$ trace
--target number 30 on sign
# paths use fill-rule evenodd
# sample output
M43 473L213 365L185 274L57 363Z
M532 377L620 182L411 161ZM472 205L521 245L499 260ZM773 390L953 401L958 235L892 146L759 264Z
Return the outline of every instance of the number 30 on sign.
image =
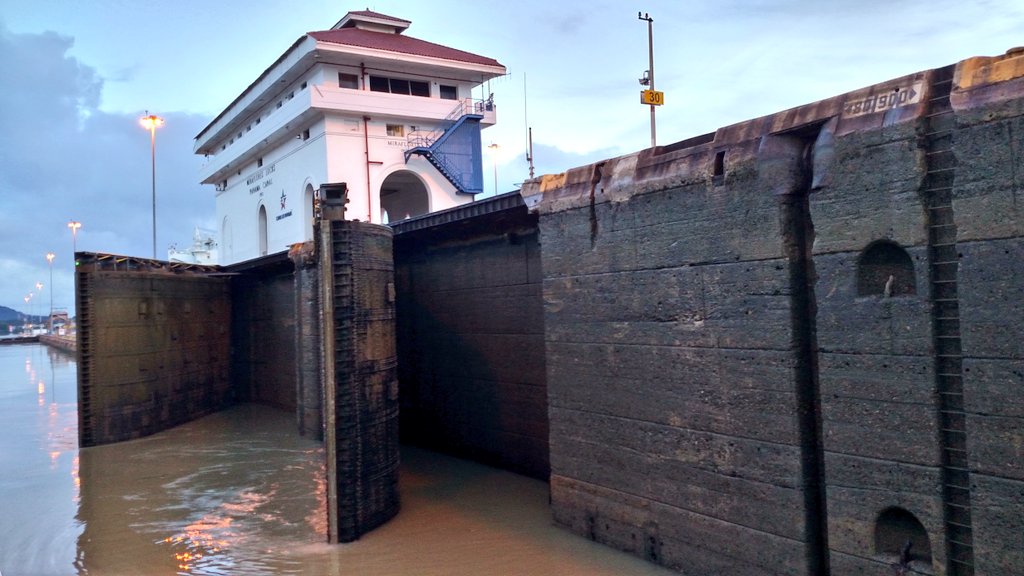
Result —
M660 91L650 90L643 90L641 93L641 104L648 105L655 105L659 106L664 104L664 93Z

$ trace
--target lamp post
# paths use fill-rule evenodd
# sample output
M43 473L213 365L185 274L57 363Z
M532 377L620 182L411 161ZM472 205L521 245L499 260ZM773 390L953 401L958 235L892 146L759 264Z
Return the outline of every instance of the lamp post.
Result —
M647 22L648 26L649 46L649 66L647 79L650 91L655 91L655 80L653 42L653 18L646 13L642 15L638 12L638 19ZM650 104L650 116L651 148L656 147L656 124L655 115L656 105Z
M41 282L37 281L37 283L35 285L37 294L41 294L41 291L43 287L43 285Z
M497 152L500 147L497 143L492 143L487 147L492 151L492 156L494 175L494 193L495 197L498 193L497 178Z
M49 332L52 336L53 332L53 280L52 263L55 256L54 252L47 252L46 257L48 262L50 279L49 281L50 289L50 309L48 326Z
M70 220L67 225L68 228L71 229L73 237L73 256L76 251L77 253L76 239L77 235L77 231L82 225L81 223L73 220Z
M156 128L164 125L164 119L154 115L150 115L147 110L147 115L140 119L140 124L150 131L151 139L151 156L152 178L152 237L153 259L156 259L156 203L155 180L155 134Z

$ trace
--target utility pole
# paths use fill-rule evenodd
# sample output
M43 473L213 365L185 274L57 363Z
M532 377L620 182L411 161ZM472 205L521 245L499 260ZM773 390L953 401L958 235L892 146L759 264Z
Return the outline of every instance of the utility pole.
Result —
M638 19L646 21L648 24L649 48L649 66L647 79L650 93L656 93L655 84L654 56L653 49L653 18L647 13L642 14L638 11ZM651 147L656 147L656 104L650 103Z

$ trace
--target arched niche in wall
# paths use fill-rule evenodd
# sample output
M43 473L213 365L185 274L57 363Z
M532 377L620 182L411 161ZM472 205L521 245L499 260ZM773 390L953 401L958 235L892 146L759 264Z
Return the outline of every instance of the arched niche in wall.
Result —
M886 562L912 570L908 573L932 574L932 556L930 539L923 525L911 512L899 507L891 507L882 511L876 521L874 538L875 554Z
M872 242L862 251L857 261L857 296L899 296L916 294L916 281L913 260L903 248L894 242L886 240Z
M429 191L419 176L410 170L399 170L387 176L381 186L380 191L380 201L382 217L382 221L396 221L406 218L426 214L430 209Z
M315 214L314 203L314 190L312 184L307 183L304 190L303 199L304 236L304 241L309 241L313 239L313 227Z
M220 244L221 252L220 256L223 262L233 256L233 234L230 220L228 216L224 216L221 225L221 240Z
M268 251L268 221L266 208L261 204L259 208L258 219L259 249L259 256L267 255Z

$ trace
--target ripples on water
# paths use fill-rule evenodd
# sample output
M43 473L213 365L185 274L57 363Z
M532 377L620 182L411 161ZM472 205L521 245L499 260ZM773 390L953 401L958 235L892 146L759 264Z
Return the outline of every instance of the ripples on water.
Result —
M257 405L243 405L149 437L108 446L77 450L76 365L68 356L40 345L2 345L0 349L0 566L4 576L181 574L214 575L281 574L345 575L432 574L585 574L589 575L670 574L649 564L572 535L551 525L545 483L428 452L404 449L401 479L403 510L396 519L353 544L327 546L322 444L297 436L293 414Z

